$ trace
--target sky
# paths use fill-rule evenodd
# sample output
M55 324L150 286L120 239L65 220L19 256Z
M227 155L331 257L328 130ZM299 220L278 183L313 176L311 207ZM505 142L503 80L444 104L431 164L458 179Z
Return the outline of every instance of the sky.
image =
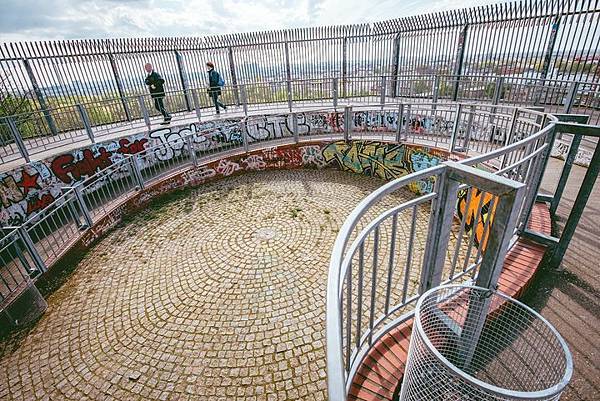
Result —
M58 0L0 0L2 8L0 15L0 42L39 40L132 37L174 36L198 36L326 25L337 25L378 21L407 16L499 2L492 0L275 0Z

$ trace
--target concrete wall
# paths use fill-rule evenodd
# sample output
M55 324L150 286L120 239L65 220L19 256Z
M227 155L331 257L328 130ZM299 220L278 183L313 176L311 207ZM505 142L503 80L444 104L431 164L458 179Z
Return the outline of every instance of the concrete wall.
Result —
M61 193L61 187L74 185L129 155L144 152L156 145L166 144L151 157L150 163L159 163L179 155L185 145L183 137L193 132L197 150L216 152L223 149L237 148L242 151L242 133L239 119L224 119L213 121L166 127L84 147L65 153L60 153L45 160L32 162L10 171L0 174L0 224L4 226L14 226L22 224L28 217L52 203ZM345 170L389 179L439 163L447 157L445 152L411 146L385 144L374 142L336 142L318 154L303 154L298 157L313 157L313 161L336 166ZM293 138L291 114L275 116L253 117L247 124L249 143L281 138ZM331 133L341 133L344 129L343 112L311 112L298 114L298 129L300 137ZM354 132L395 132L398 124L396 112L354 112L352 124ZM254 159L249 158L235 166L224 159L221 166L216 166L215 172L260 165L264 162L256 154ZM427 125L429 121L412 120L409 129L416 131ZM428 191L432 183L423 182L415 191Z

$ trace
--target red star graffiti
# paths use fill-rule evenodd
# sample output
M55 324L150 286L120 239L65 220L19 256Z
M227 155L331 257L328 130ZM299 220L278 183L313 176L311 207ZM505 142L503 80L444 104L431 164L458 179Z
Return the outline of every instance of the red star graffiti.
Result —
M23 194L26 196L29 192L30 189L41 189L41 188L37 182L38 176L39 178L39 173L34 173L36 174L31 175L24 170L22 172L22 177L21 181L16 184L22 188L23 188Z

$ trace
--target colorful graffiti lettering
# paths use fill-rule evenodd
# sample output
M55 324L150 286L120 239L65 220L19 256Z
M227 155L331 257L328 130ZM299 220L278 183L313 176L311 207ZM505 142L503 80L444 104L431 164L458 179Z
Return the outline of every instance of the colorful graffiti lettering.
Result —
M27 200L27 208L26 213L29 215L35 212L43 209L50 205L56 198L50 193L46 193L39 196L33 196Z
M457 210L457 217L462 221L465 215L464 223L466 232L470 234L474 231L473 235L475 246L485 249L489 238L486 232L486 225L489 219L488 227L492 224L497 203L497 198L488 193L475 188L471 190L471 195L469 200L468 190L461 190L458 195ZM481 208L479 213L477 210Z
M145 145L148 141L148 138L136 139L132 144L127 138L123 138L119 140L119 147L116 151L121 154L130 155L145 152Z
M55 176L65 184L70 184L94 173L113 164L110 158L112 153L107 151L103 146L98 149L98 155L94 155L91 149L84 149L81 153L82 157L78 161L73 154L66 154L56 157L51 163L51 168Z

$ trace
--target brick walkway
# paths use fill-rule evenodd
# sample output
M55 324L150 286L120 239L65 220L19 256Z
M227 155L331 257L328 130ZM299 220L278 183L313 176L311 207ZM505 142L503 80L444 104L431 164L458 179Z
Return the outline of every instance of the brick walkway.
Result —
M561 400L598 400L600 396L600 358L598 350L600 346L600 279L598 266L600 261L600 185L596 183L588 205L580 222L563 263L563 270L559 271L545 269L541 271L524 301L537 310L551 322L565 338L569 345L574 358L575 372L568 390ZM557 213L562 218L559 222L559 228L563 227L587 169L575 165ZM550 159L549 167L542 186L546 191L553 191L558 180L563 161L556 159Z
M28 334L4 343L0 359L0 400L232 400L322 400L326 398L325 343L325 299L330 252L339 228L356 203L381 185L383 181L336 171L296 170L247 174L208 185L146 210L110 234L88 252L67 281L48 298L49 310ZM399 192L372 211L377 213L415 195ZM423 224L417 237L423 239L428 226Z

